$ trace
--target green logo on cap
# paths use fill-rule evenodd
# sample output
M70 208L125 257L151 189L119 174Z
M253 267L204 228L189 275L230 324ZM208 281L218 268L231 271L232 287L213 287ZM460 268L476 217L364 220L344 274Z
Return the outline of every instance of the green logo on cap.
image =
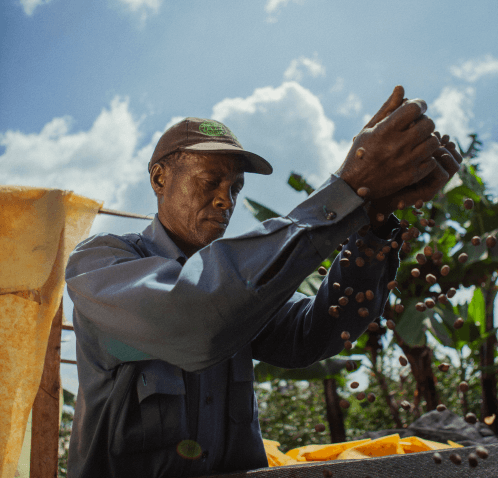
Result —
M199 125L199 131L204 134L210 136L219 136L228 135L233 137L237 142L237 139L233 133L226 127L222 124L214 121L206 121Z

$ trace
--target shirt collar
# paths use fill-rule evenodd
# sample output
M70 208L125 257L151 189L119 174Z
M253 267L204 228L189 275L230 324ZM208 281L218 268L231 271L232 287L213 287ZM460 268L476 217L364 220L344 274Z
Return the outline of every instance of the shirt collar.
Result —
M164 227L160 221L156 212L153 220L149 226L142 231L141 235L148 249L155 254L162 257L174 259L181 263L183 266L188 258L178 246L173 241L168 235Z

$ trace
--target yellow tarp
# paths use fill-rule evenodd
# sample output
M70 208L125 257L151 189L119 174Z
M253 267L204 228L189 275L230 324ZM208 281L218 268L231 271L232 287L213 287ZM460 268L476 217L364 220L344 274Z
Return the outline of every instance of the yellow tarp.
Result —
M64 190L15 186L1 186L0 192L0 478L12 478L16 471L28 419L40 384L51 325L61 300L65 284L64 274L68 256L77 244L87 237L97 213L103 204Z
M280 443L275 441L263 439L265 449L270 467L309 463L315 463L319 461L329 461L337 459L365 459L396 454L404 454L425 451L461 447L461 445L448 441L449 445L426 440L416 437L400 438L398 433L373 440L367 439L333 444L317 445L308 445L290 450L285 454L278 449Z

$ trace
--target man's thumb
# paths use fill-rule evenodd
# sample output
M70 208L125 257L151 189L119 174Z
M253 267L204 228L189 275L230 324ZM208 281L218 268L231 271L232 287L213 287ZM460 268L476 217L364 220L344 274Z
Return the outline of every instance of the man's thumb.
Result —
M402 105L404 96L404 89L401 85L397 85L388 99L370 121L365 126L365 128L371 128L388 116L398 108Z

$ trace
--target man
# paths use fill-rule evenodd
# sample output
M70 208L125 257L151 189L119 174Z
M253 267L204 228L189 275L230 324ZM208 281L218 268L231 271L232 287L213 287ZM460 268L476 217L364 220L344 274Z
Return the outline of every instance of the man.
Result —
M159 141L149 164L150 182L158 200L158 214L142 234L99 234L81 242L70 256L66 272L68 292L75 305L73 323L77 339L77 359L80 385L70 444L68 466L68 478L199 476L268 466L258 420L257 403L253 389L253 358L284 368L303 368L338 353L344 348L340 333L346 329L354 342L381 313L388 297L387 283L394 280L399 263L397 250L391 250L381 262L374 258L360 270L355 264L360 236L364 244L376 251L395 240L401 245L399 221L392 213L401 199L409 206L419 199L430 200L459 168L460 159L451 143L444 149L434 134L434 123L424 115L426 107L422 100L403 101L403 87L396 87L390 98L357 137L341 169L285 217L268 220L243 235L229 239L222 239L244 182L244 173L271 174L272 168L265 159L244 150L230 130L219 122L190 117L167 130ZM348 257L344 250L335 261L314 298L295 292L300 283L347 238L350 267L341 267L339 260ZM335 318L328 314L329 307L336 304L347 286L356 292L371 290L375 298L360 305L351 299Z

